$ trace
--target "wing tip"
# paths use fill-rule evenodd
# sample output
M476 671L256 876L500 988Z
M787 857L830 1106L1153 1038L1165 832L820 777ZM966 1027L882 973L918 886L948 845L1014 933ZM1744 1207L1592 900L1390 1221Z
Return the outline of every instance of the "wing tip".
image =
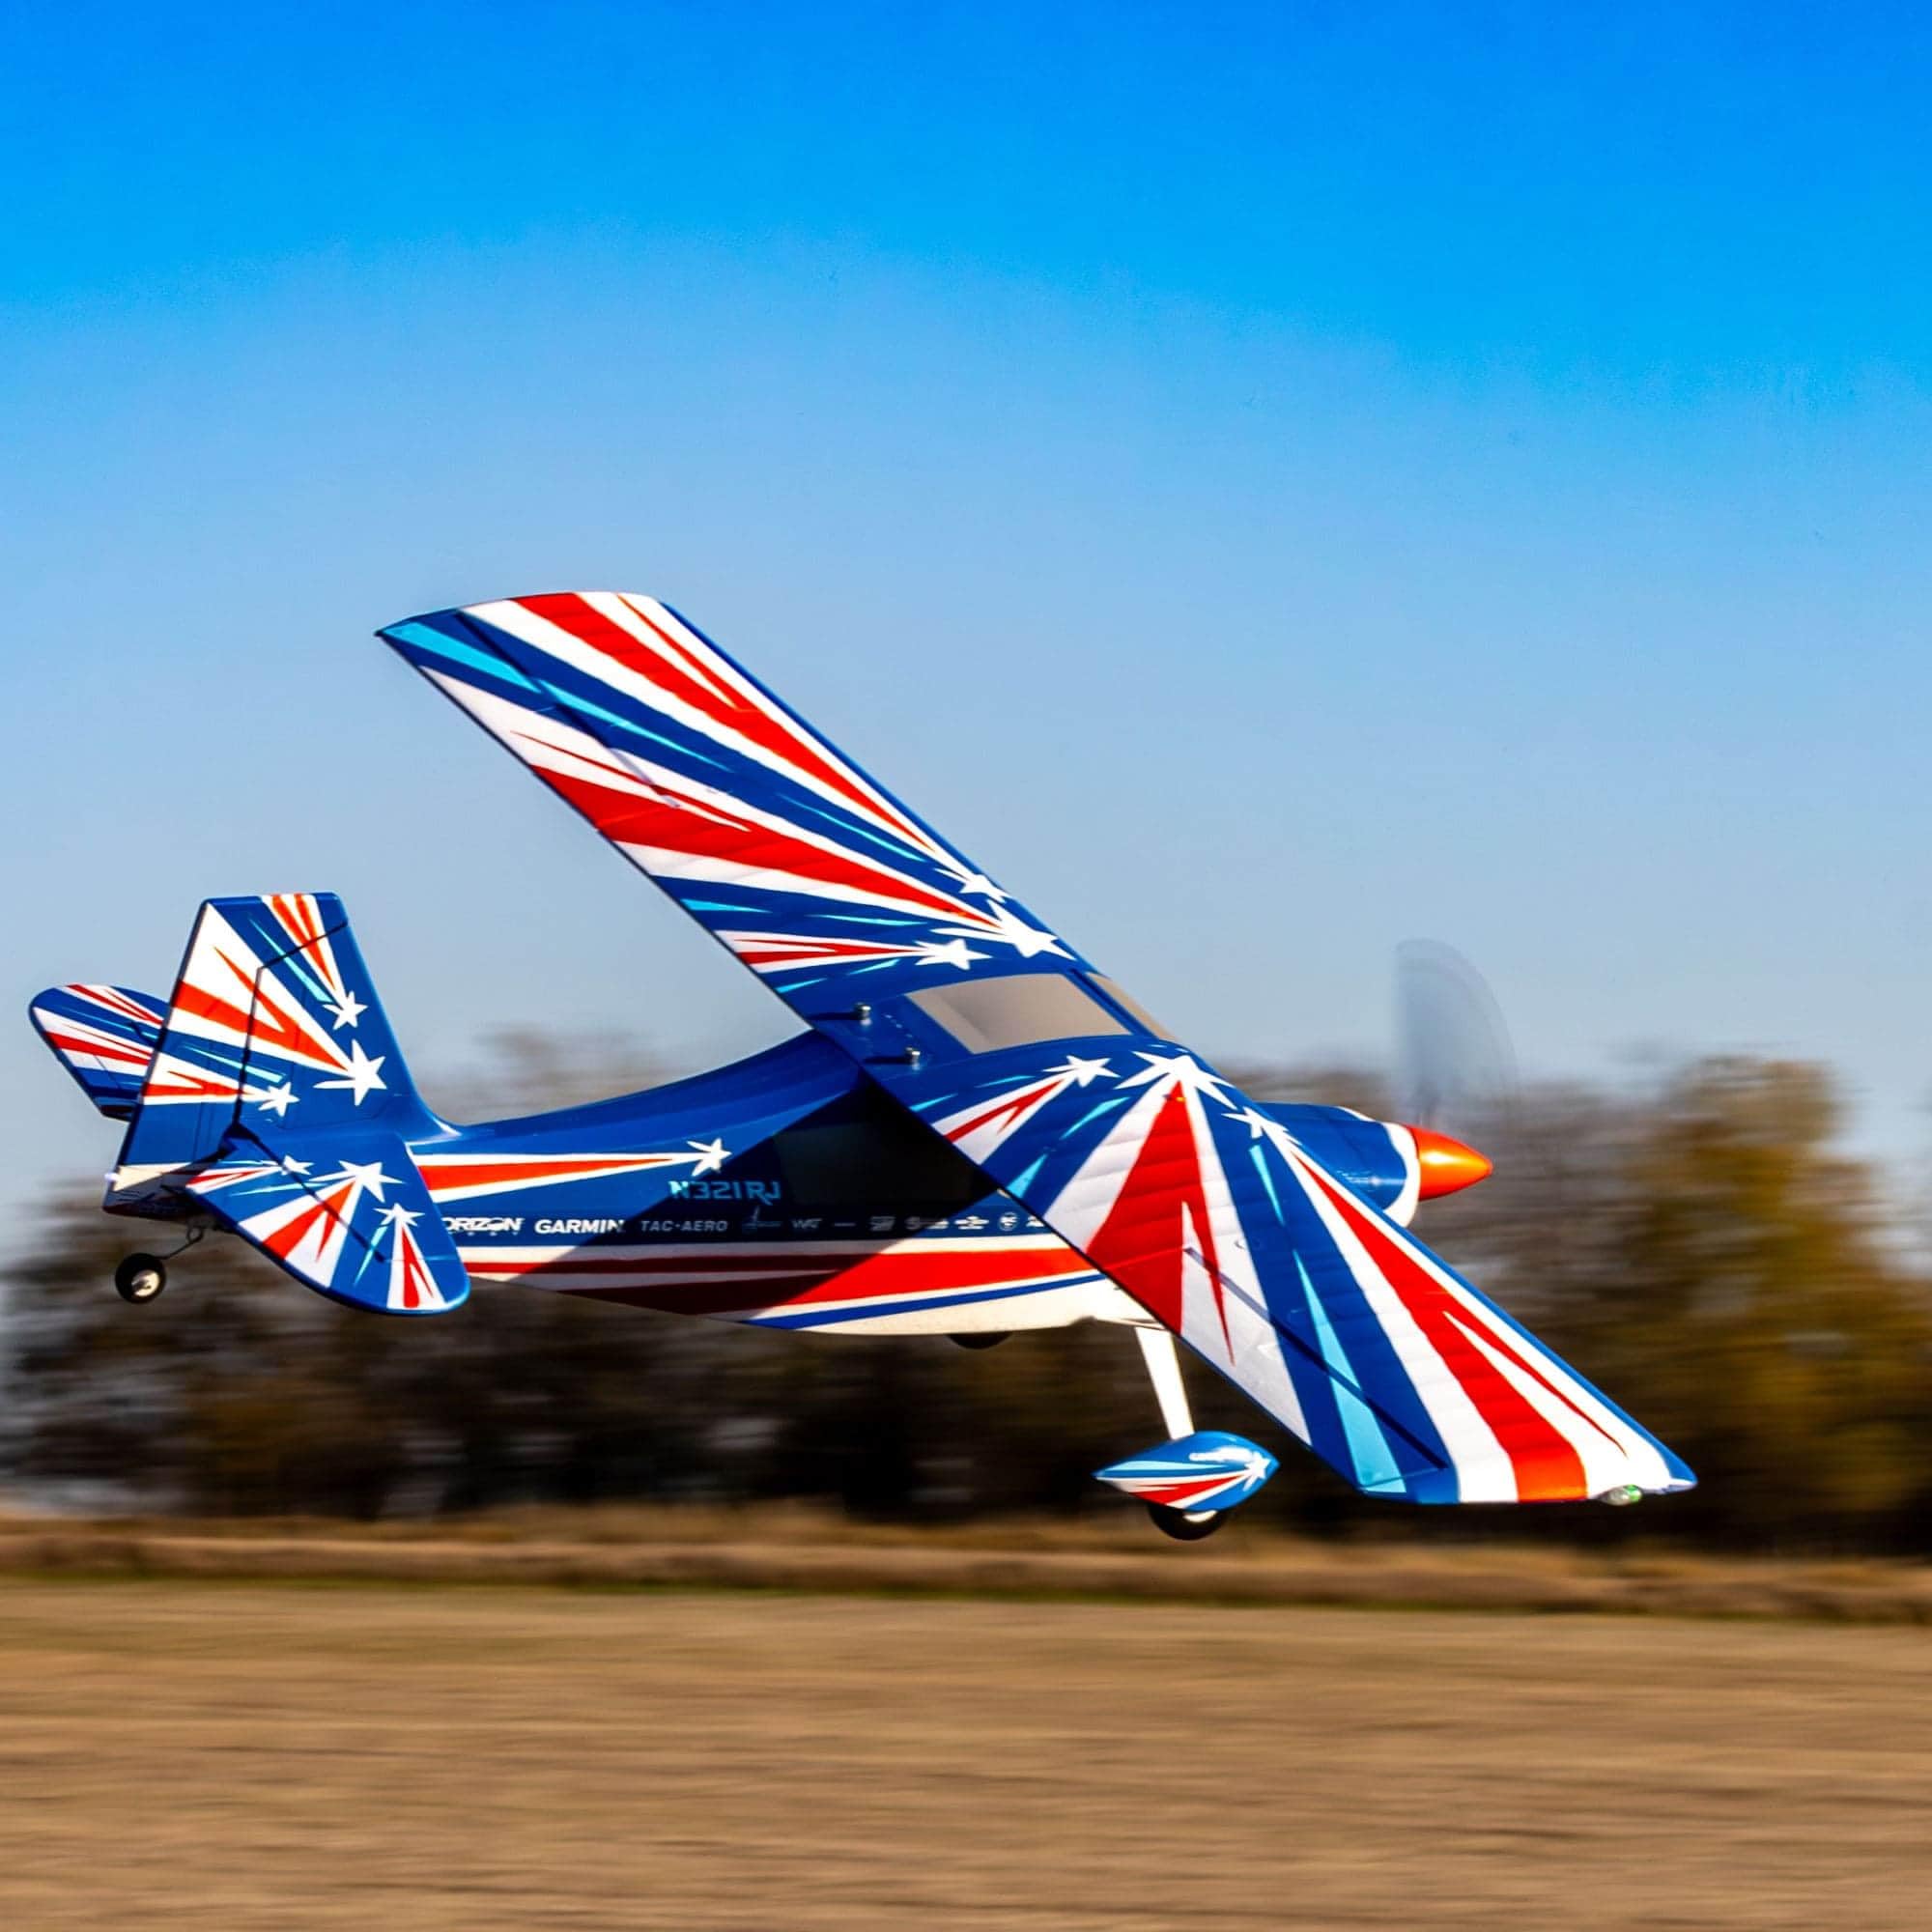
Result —
M378 627L373 635L385 640L393 640L395 634L412 626L426 625L453 618L475 618L488 622L488 612L512 605L534 606L565 599L615 598L634 605L639 603L668 610L665 601L648 592L596 585L538 591L475 600L466 605L442 607L412 614Z

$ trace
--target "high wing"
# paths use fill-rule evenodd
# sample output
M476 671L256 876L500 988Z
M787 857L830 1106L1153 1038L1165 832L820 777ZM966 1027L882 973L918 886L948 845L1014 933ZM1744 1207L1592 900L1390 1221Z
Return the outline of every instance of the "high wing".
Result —
M1694 1480L1683 1463L1404 1230L1343 1186L1201 1056L1177 1043L1072 949L668 608L648 598L593 591L496 602L409 620L381 634L579 811L816 1029L1345 1476L1369 1492L1438 1502L1568 1499L1686 1488Z

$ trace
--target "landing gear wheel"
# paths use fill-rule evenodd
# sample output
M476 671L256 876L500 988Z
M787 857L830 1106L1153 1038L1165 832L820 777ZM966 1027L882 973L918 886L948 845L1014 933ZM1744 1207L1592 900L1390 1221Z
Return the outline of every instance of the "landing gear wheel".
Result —
M167 1274L165 1264L159 1258L144 1253L134 1253L127 1256L116 1265L113 1278L116 1291L124 1300L133 1305L148 1302L158 1296L166 1286Z
M1149 1515L1155 1528L1171 1539L1182 1542L1197 1542L1211 1536L1222 1526L1224 1516L1222 1512L1188 1513L1164 1505L1151 1503L1147 1506Z
M959 1348L971 1350L984 1350L995 1347L1009 1339L1009 1331L980 1331L949 1334L948 1339Z

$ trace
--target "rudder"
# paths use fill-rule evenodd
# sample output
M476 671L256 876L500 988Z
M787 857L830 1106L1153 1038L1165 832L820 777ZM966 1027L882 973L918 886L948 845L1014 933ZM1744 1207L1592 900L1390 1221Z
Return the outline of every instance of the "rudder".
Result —
M386 1130L405 1139L434 1134L440 1125L420 1102L338 897L329 894L279 894L210 899L200 909L124 1145L107 1205L123 1205L171 1172L215 1159L242 1142L262 1145L262 1131L273 1125L280 1140L340 1126Z

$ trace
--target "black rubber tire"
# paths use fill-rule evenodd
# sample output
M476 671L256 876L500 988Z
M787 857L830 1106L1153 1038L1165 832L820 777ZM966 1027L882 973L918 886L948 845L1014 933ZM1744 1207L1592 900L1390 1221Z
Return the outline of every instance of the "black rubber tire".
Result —
M159 1258L139 1252L127 1255L116 1266L113 1278L116 1291L123 1300L137 1305L155 1300L166 1287L167 1273L165 1264Z
M1167 1537L1179 1542L1199 1542L1214 1534L1224 1524L1225 1513L1214 1513L1191 1519L1187 1514L1161 1504L1148 1504L1148 1513L1155 1528Z
M984 1350L995 1347L1009 1340L1010 1331L983 1331L950 1334L948 1338L957 1347L971 1350Z

